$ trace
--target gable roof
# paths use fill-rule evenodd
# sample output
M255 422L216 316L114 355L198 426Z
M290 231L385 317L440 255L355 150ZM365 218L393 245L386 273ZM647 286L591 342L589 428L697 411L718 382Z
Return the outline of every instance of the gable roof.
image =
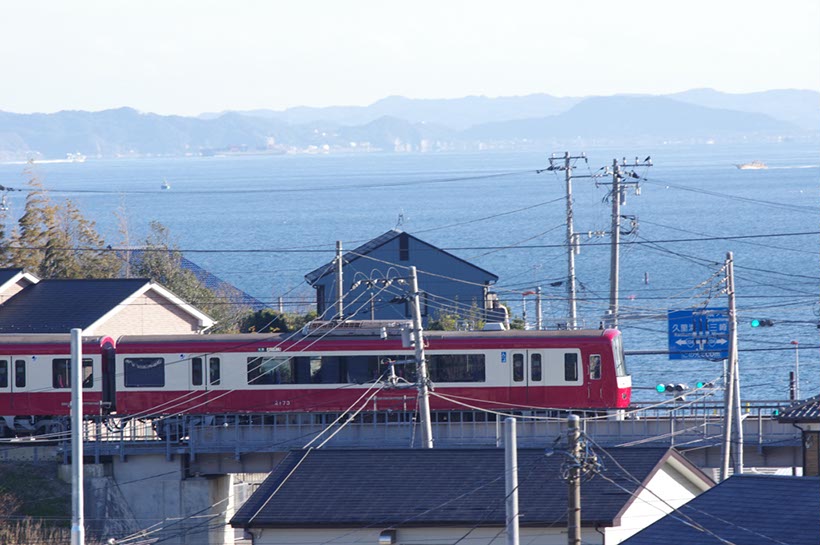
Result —
M237 527L300 527L320 525L338 527L349 527L373 524L410 526L474 524L505 525L504 449L411 449L357 450L293 450L234 516L230 523ZM523 527L566 524L567 486L560 476L564 459L560 456L545 456L544 449L518 449L520 523ZM612 525L631 497L629 493L601 478L593 478L582 485L583 525ZM633 448L607 449L627 471L643 481L671 455L683 459L681 455L668 448ZM604 473L628 491L635 491L637 485L622 474L605 468Z
M353 250L343 254L342 259L345 264L350 263L390 242L399 236L404 234L421 244L428 246L449 257L466 264L487 275L488 279L493 282L498 281L498 276L467 261L420 239L402 231L393 229L361 245ZM318 280L327 275L335 273L334 261L331 261L305 275L305 278L310 285L314 285Z
M820 422L820 395L797 402L781 411L778 420L782 422Z
M36 283L40 280L35 276L26 272L21 268L0 268L0 293L5 290L6 286L17 282L21 279L25 279L32 283Z
M98 325L103 318L108 318L124 308L127 303L151 289L196 317L205 328L214 324L213 320L175 296L167 290L147 279L48 279L29 286L0 306L0 333L64 333L73 328L92 329Z
M749 545L771 545L779 543L793 545L817 545L820 541L820 478L753 475L734 475L680 507L677 513L666 516L624 541L622 545L665 545L681 543L704 545L723 545L730 543Z

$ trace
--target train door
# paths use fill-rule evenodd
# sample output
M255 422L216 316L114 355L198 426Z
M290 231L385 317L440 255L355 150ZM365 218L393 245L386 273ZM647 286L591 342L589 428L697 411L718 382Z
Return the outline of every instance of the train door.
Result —
M602 354L591 354L588 356L587 377L586 383L587 385L587 398L590 406L600 406L603 401L604 395L604 390L602 376Z
M510 402L522 404L539 405L545 401L543 375L544 355L543 351L522 350L511 352L511 381Z
M26 391L28 378L27 375L27 363L25 359L21 357L2 357L3 360L7 360L9 365L9 378L10 408L16 410L21 410L25 411L29 409L28 404L28 399L20 398L20 393Z
M0 415L6 415L11 413L6 412L12 407L11 402L11 387L12 383L11 378L11 358L4 356L0 356Z

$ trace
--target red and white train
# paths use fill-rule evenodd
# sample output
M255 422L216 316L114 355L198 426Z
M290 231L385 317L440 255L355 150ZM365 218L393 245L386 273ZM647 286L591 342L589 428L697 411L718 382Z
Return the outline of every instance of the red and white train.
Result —
M87 337L83 339L84 412L90 415L103 414L115 419L160 418L176 415L256 414L290 412L339 412L349 409L375 381L385 380L392 368L399 379L376 393L364 410L416 410L414 349L397 329L360 327L325 326L297 334L182 335L160 336ZM432 410L464 409L456 401L479 408L512 409L617 410L630 404L631 379L626 370L619 330L540 331L511 331L446 332L428 331L424 335L426 357L434 392L450 399L432 396L430 402ZM56 432L65 428L70 396L70 348L68 335L0 335L0 432L7 434Z

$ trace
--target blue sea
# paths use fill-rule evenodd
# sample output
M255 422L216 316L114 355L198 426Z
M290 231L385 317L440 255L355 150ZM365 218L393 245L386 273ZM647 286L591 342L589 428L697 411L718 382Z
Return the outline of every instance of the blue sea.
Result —
M304 274L332 260L337 239L350 249L396 226L500 276L495 291L520 315L522 293L541 285L545 295L544 322L549 326L566 320L565 287L550 285L566 278L564 174L536 171L548 166L549 151L534 153L299 155L124 159L38 164L32 169L56 198L71 198L115 247L124 244L115 210L125 210L132 245L147 234L150 220L166 224L188 258L273 307L280 295L289 310L304 310L315 295L304 281ZM802 396L815 395L820 387L820 305L820 239L818 235L820 155L813 145L786 142L766 145L672 145L640 150L639 160L650 154L654 166L632 169L642 178L639 195L630 189L620 213L636 220L634 232L621 238L621 323L627 351L664 350L667 346L667 311L702 306L727 307L719 272L728 251L734 252L740 339L741 386L746 400L783 399L788 395L788 374L799 358ZM582 233L580 254L576 257L580 319L596 329L608 305L609 239L594 233L609 231L611 206L606 199L611 177L593 177L616 158L634 161L635 150L586 149L588 161L576 160L573 188L576 232ZM709 381L721 375L721 362L668 360L664 355L634 355L627 360L639 400L662 400L653 388L657 383ZM25 165L1 164L0 183L11 188L25 187ZM9 192L10 219L23 213L24 193ZM764 160L767 170L738 170L733 164ZM773 319L773 327L750 328L751 318ZM527 315L532 321L535 307L530 302Z

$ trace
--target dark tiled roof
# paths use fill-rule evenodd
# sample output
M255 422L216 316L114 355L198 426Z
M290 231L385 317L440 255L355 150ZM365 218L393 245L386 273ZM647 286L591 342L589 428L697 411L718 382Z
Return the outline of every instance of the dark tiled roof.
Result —
M778 420L782 422L820 422L820 396L813 397L796 403L782 410Z
M349 263L356 260L362 255L366 255L394 239L404 232L393 229L379 236L347 253L343 254L343 263ZM317 281L328 274L335 274L334 262L332 261L305 275L307 281L311 286ZM452 258L465 263L487 274L488 278L493 281L498 281L497 276L456 256L438 248L411 235L406 235L421 243L437 250L443 254L451 256Z
M239 306L251 308L253 310L260 310L269 306L231 284L225 281L181 255L180 263L181 267L192 272L200 283L220 296L226 298L231 303ZM131 263L133 267L140 262L144 254L143 249L134 249L129 250ZM119 257L125 261L124 252L120 252Z
M148 279L96 279L66 280L53 279L41 281L27 287L0 306L0 333L67 333L72 328L86 328L110 311L147 283Z
M1 286L13 278L17 275L23 272L23 269L19 268L0 268L0 286Z
M812 477L792 477L743 475L732 477L695 498L680 508L676 516L666 516L623 542L623 545L663 545L678 544L723 545L730 543L741 545L817 545L820 541L820 479ZM701 530L697 527L705 528L719 538ZM696 528L684 523L681 519L694 524Z
M505 525L504 451L500 449L405 449L401 450L336 450L292 451L237 513L230 523L238 527L300 527L317 525L347 527L373 524L402 526L471 524ZM567 485L560 477L563 457L558 455L547 457L542 449L521 449L518 454L521 525L566 525ZM583 524L610 524L629 499L631 495L599 477L582 484ZM662 448L613 448L608 450L625 469L643 481L669 451ZM636 485L617 472L605 469L606 474L628 490L635 491Z

